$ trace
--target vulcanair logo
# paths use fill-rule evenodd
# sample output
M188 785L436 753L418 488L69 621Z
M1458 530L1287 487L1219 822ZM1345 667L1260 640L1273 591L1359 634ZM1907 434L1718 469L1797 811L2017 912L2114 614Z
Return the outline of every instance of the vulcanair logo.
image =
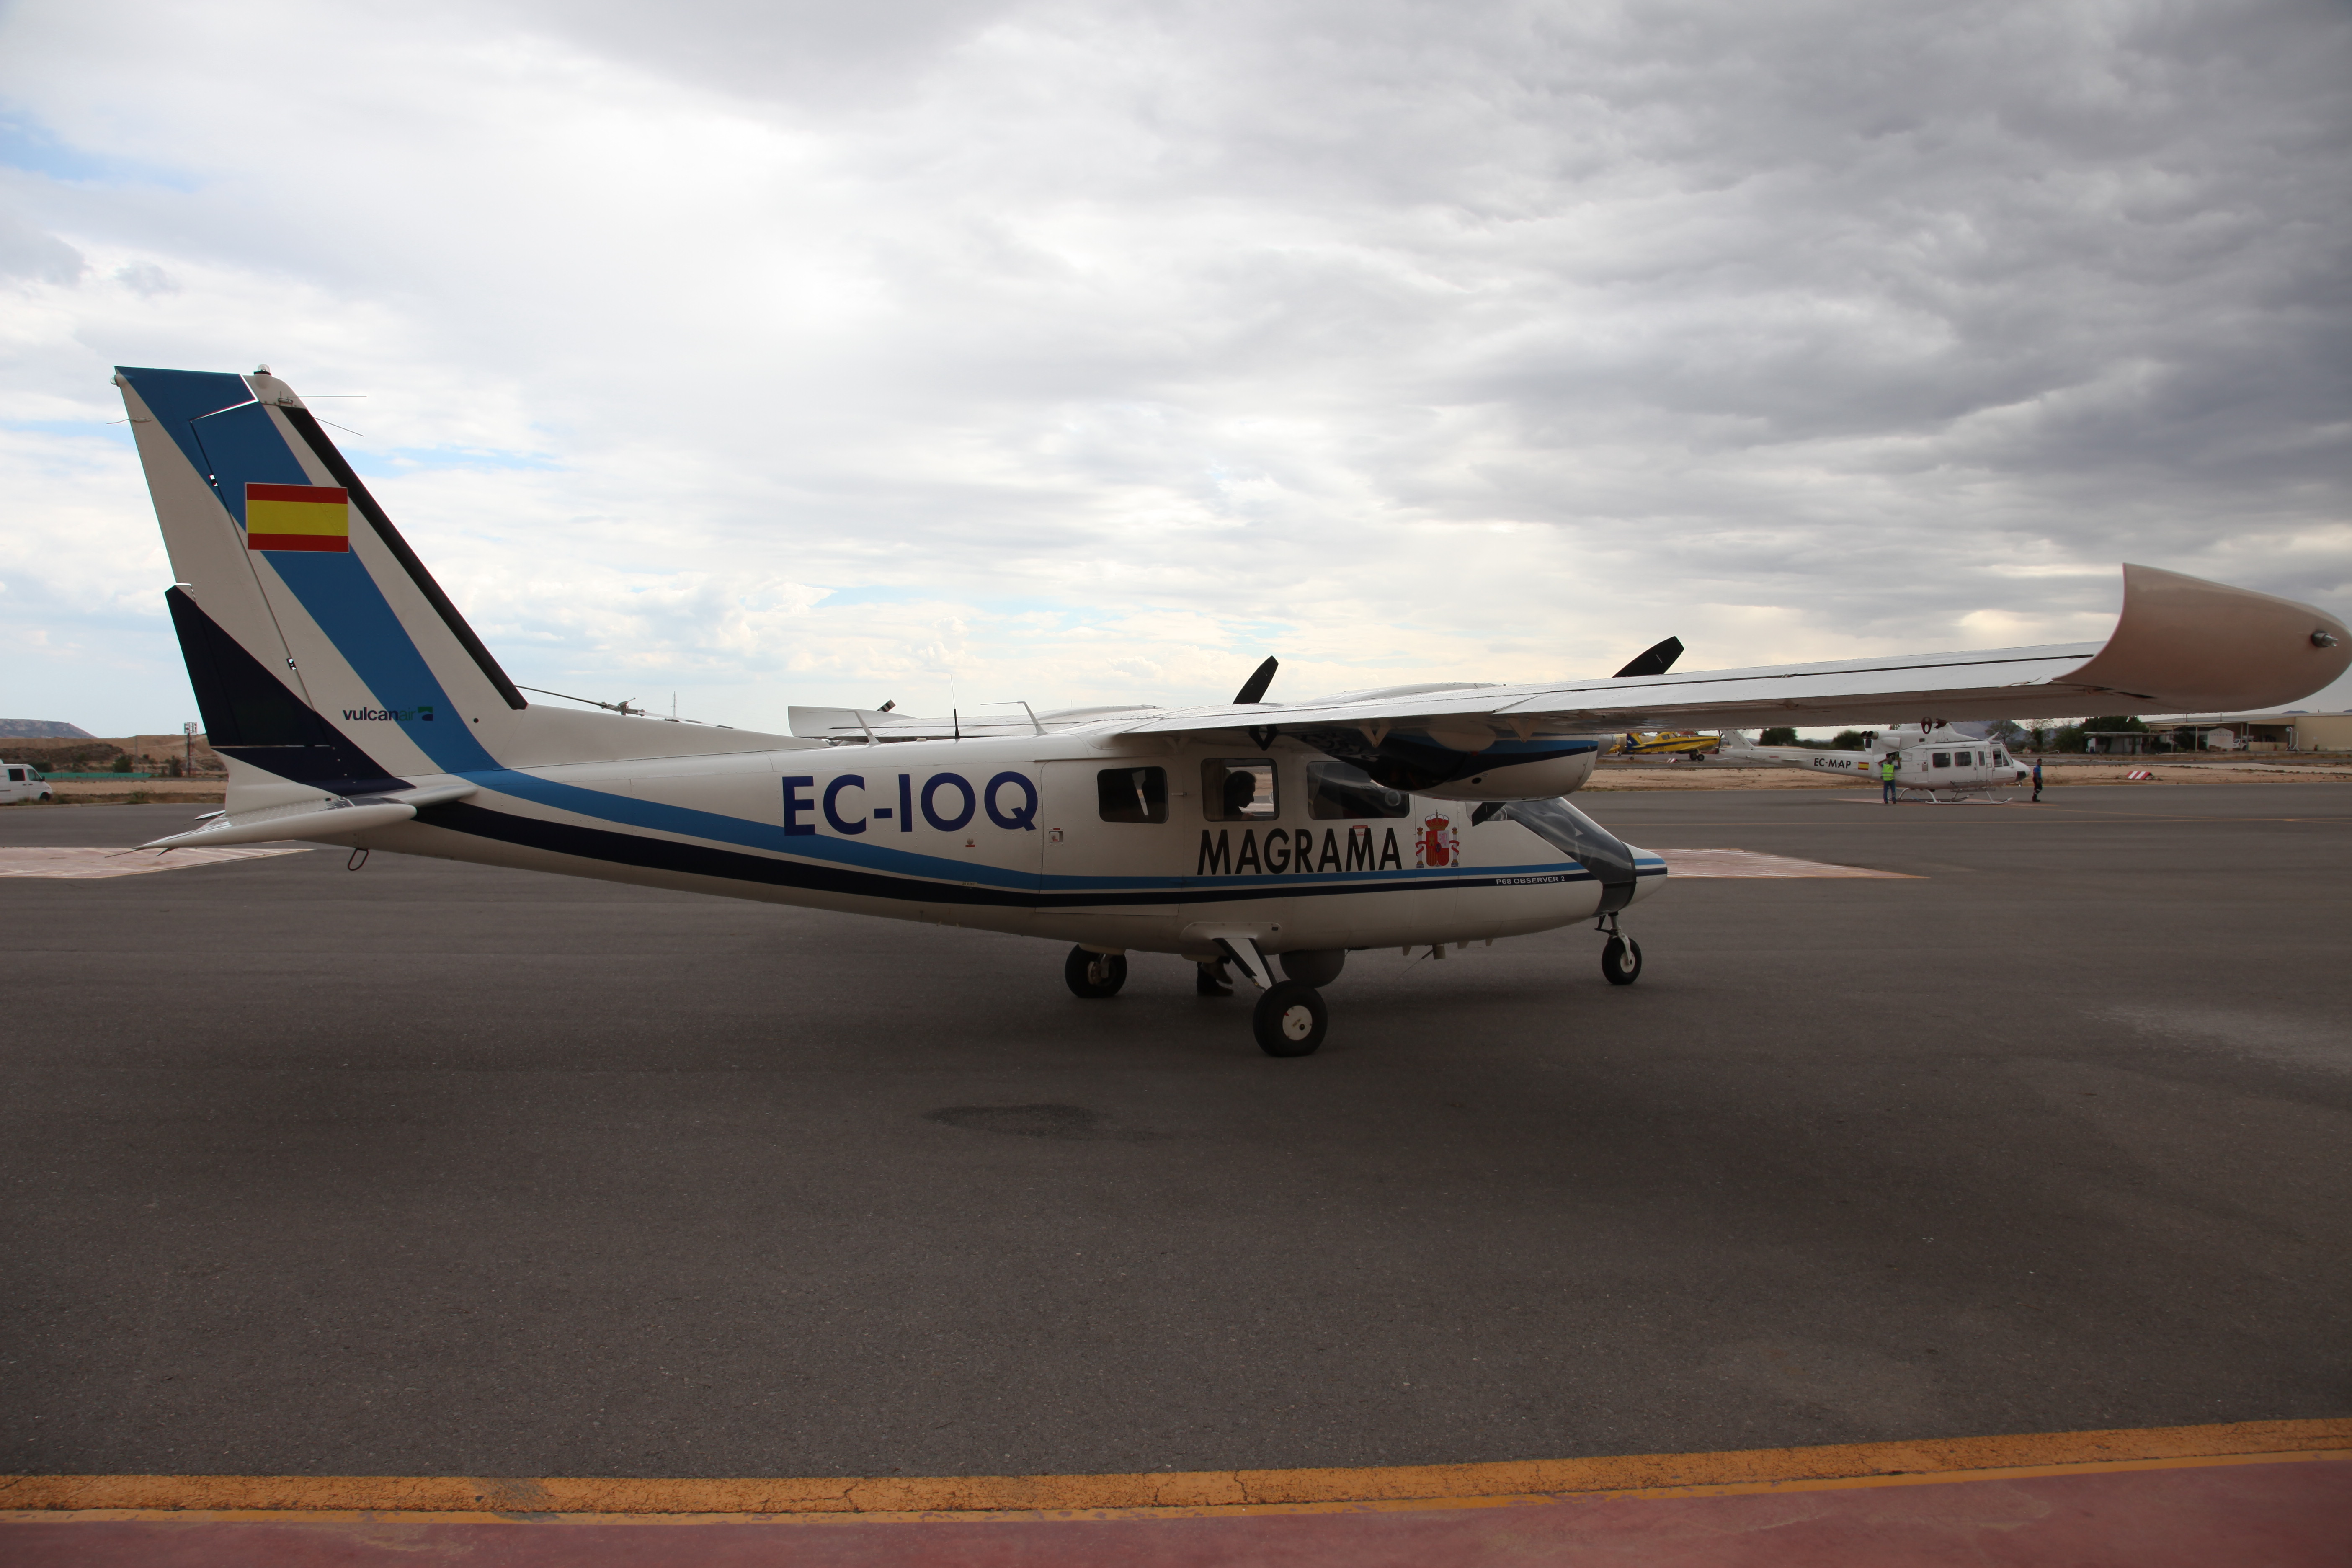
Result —
M435 707L430 704L421 704L416 707L404 710L391 710L367 707L341 709L341 717L348 721L435 721Z

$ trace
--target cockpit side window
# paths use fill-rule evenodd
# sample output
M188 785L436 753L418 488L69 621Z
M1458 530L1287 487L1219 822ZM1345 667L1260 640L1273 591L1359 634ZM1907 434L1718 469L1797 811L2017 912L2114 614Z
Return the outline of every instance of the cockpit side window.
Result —
M1102 821L1130 823L1165 823L1168 819L1168 794L1166 771L1160 767L1134 767L1099 770L1097 773L1098 810Z
M1275 763L1268 758L1238 759L1211 759L1202 763L1202 802L1204 816L1213 821L1270 821L1278 816Z

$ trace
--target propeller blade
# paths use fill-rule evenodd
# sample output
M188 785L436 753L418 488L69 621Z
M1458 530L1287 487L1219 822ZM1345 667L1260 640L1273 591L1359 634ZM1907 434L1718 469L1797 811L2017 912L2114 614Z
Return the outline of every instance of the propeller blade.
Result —
M1269 656L1263 661L1247 679L1233 700L1234 705L1255 704L1263 700L1278 667L1278 659Z
M1659 675L1668 672L1684 651L1684 646L1677 637L1669 637L1643 652L1615 673L1614 679Z

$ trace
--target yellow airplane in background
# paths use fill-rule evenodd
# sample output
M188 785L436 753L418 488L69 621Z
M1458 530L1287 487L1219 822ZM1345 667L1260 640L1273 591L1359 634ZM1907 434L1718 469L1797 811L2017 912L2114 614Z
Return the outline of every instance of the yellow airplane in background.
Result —
M1683 731L1631 732L1617 744L1613 755L1697 755L1716 749L1721 741L1717 734Z
M1719 736L1686 731L1627 731L1604 755L1686 755L1696 760L1698 755L1718 746ZM1612 679L1662 676L1668 672L1685 650L1678 637L1670 637L1647 649L1614 674Z

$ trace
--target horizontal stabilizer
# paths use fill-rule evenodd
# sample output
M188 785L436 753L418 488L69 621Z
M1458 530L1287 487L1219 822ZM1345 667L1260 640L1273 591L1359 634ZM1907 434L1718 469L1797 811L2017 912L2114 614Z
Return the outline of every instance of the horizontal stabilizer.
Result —
M448 784L367 796L323 796L315 802L301 802L218 816L198 828L139 846L143 849L167 849L338 837L412 819L421 809L468 797L478 792L474 784Z

